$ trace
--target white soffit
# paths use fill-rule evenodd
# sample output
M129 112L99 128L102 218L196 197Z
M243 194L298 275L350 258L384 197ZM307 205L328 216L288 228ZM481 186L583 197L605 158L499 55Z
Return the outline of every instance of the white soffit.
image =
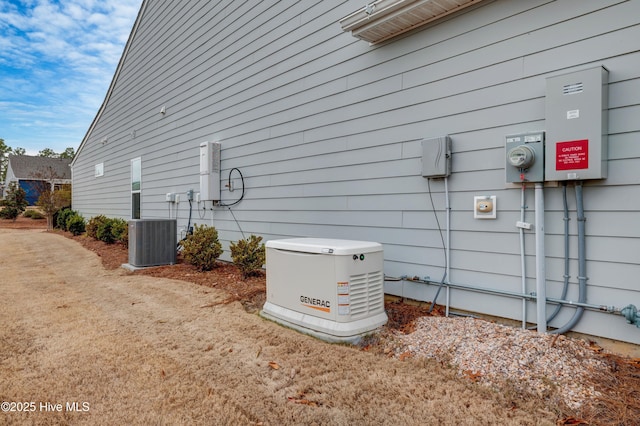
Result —
M478 3L484 0L376 0L344 18L340 21L343 31L351 31L352 35L373 44L378 43L431 22Z

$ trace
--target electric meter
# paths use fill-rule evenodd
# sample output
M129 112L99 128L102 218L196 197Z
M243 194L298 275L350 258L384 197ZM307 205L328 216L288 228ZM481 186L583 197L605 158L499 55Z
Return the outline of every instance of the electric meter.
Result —
M534 182L544 182L544 161L545 159L544 146L545 133L540 131L533 131L506 136L506 143L505 147L506 157L506 163L505 167L506 181L511 183Z
M533 150L529 147L525 145L521 145L510 149L507 154L507 158L509 162L512 166L524 169L529 167L534 164L535 158L535 154Z

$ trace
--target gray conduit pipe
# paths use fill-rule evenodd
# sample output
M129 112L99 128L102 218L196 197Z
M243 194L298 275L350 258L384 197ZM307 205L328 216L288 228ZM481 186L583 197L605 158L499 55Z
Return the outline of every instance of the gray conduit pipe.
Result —
M567 198L567 182L563 180L563 200L564 214L563 218L564 224L564 271L563 278L564 280L562 293L560 299L564 300L568 291L568 286L570 277L569 274L569 222L569 214ZM562 308L562 304L558 304L553 312L547 319L547 323L551 322L558 314Z
M546 275L545 258L546 260L544 237L545 233L544 222L544 215L545 211L544 204L544 183L535 183L535 236L536 258L536 285L537 301L536 305L537 321L537 331L540 333L547 333L546 310Z
M569 213L567 197L567 182L563 180L562 186L564 214L563 218L564 222L564 272L563 279L564 279L562 292L560 300L564 300L567 294L570 276L569 275L569 223ZM560 302L555 308L551 315L547 319L547 323L551 322L559 313L563 305ZM531 329L535 329L536 325L528 328Z
M447 282L443 286L450 288L471 291L480 293L496 295L520 299L523 298L533 301L539 299L535 293L527 294L505 290L501 290L464 284ZM623 315L622 310L634 306L630 305L624 308L618 308L614 306L598 305L581 302L577 302L569 300L564 300L548 297L546 301L553 304L561 304L567 306L574 306L595 311L612 314ZM440 285L440 282L431 280L405 276L397 277L385 276L384 281L403 281L433 285Z
M582 186L582 182L578 181L575 186L576 198L576 205L578 228L578 276L579 290L578 303L586 303L586 283L587 279L586 274L586 229L585 225L586 219L584 213L584 208ZM581 306L578 306L572 318L563 326L551 332L553 334L562 334L571 330L579 321L585 309Z
M519 230L520 252L521 280L521 289L522 293L526 293L526 271L525 248L524 228L520 227ZM522 182L521 187L521 197L520 220L521 222L525 222L525 211L526 207L525 202L525 194L526 186L525 182ZM523 297L522 302L522 328L525 329L527 325L527 309L526 311L527 301Z

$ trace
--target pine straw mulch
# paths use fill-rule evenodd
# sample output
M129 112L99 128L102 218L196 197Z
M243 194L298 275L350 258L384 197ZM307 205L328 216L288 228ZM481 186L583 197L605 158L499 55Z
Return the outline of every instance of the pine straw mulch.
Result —
M631 358L604 352L602 348L592 343L592 349L606 359L610 366L610 371L598 373L592 378L594 386L602 395L594 403L584 407L575 413L566 413L557 425L625 425L640 424L640 358ZM222 290L228 293L229 297L221 303L241 302L248 312L257 312L265 302L266 287L264 274L243 279L242 275L234 265L221 262L211 271L202 272L187 264L179 257L176 265L156 267L141 270L134 273L157 277L181 280ZM420 317L430 315L444 315L443 307L436 305L432 313L428 313L429 305L406 303L402 300L386 301L385 306L389 319L386 330L397 330L403 333L411 333L414 329L414 320ZM103 265L108 269L116 269L128 261L128 248L118 244L108 245L84 236L73 237L68 232L62 234L75 240L101 257ZM382 348L372 349L377 341L369 341L362 349L383 352Z

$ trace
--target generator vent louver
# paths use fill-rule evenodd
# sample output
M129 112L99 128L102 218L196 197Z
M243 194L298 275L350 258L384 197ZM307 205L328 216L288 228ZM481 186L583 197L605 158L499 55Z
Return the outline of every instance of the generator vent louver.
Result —
M355 318L383 311L383 301L384 297L383 286L383 274L379 271L374 272L350 276L351 313L351 317Z

